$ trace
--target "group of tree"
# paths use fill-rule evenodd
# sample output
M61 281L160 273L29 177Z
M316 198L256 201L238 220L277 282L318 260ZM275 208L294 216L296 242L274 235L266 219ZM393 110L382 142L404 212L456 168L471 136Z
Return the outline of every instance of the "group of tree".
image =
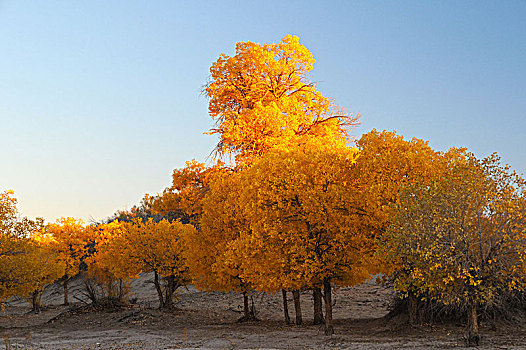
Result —
M235 56L222 55L211 67L211 79L205 90L210 100L209 111L217 126L209 132L220 137L215 153L235 160L229 167L222 164L206 167L193 162L173 173L173 185L160 195L145 198L152 213L178 212L192 218L198 229L193 236L187 237L187 259L194 282L200 288L211 290L233 290L245 293L245 311L250 313L246 296L248 291L283 292L292 291L295 297L300 290L312 289L314 293L316 322L324 319L326 334L332 334L331 285L352 286L380 272L384 273L402 295L410 298L437 300L467 311L469 343L478 343L477 308L497 302L502 296L525 288L525 203L524 180L507 166L502 166L496 154L481 160L463 149L453 148L446 152L434 151L427 142L417 139L407 140L393 132L370 131L353 143L349 135L358 118L345 113L320 93L307 77L314 61L311 54L295 37L287 36L279 44L238 43ZM325 300L325 317L320 312L320 295ZM298 316L298 298L294 298ZM190 195L191 209L187 204Z
M298 325L301 321L300 291L312 290L314 302L314 323L325 323L325 334L332 335L332 287L337 286L354 286L381 272L408 301L412 323L416 320L417 300L434 300L466 310L468 322L468 342L478 343L477 310L514 291L523 292L525 287L526 200L525 181L507 166L502 166L496 154L481 160L463 149L453 148L446 152L434 151L427 142L417 139L405 140L394 132L369 131L356 141L349 136L359 117L346 113L318 91L309 77L314 61L312 54L294 36L286 36L278 44L237 43L235 56L222 54L210 69L211 77L204 91L209 99L209 113L216 123L210 134L217 134L219 140L214 152L220 160L231 159L228 164L218 161L209 166L194 160L174 171L172 185L156 196L146 195L140 205L129 212L119 212L110 223L86 226L74 219L64 219L46 226L41 221L17 220L14 198L10 192L2 193L0 259L0 296L4 300L13 295L38 296L44 284L58 280L64 287L64 302L68 303L68 281L84 268L88 277L86 287L93 302L100 296L120 299L126 291L126 281L142 272L152 272L160 307L172 308L174 291L179 287L191 283L203 290L237 291L244 295L244 319L254 319L254 310L249 304L249 294L254 291L283 294L285 321L290 324L286 292L292 292ZM39 273L27 274L31 268Z
M154 276L154 285L158 293L160 308L173 308L175 291L190 282L188 268L182 255L183 247L181 236L195 230L194 226L175 221L162 220L158 221L137 219L127 222L114 221L107 223L86 226L82 221L69 218L62 218L53 223L45 225L41 219L34 221L19 217L12 191L4 191L0 197L0 303L16 296L26 298L32 305L33 311L38 312L42 306L40 298L45 286L55 282L63 285L64 295L64 306L69 304L68 284L72 278L82 274L86 289L86 294L94 303L105 302L122 302L126 293L129 280L142 272L152 272Z

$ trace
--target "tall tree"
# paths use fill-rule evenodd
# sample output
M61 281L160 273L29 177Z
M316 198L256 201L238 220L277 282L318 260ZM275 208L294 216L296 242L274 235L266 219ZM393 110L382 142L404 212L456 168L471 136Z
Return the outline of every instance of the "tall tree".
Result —
M298 37L287 35L279 43L261 44L250 42L239 42L236 46L236 54L232 57L222 54L210 69L211 77L205 91L210 100L209 113L216 122L216 127L211 130L210 134L218 133L220 138L216 151L220 154L233 153L239 163L261 155L276 145L286 143L297 143L300 137L324 137L331 142L335 139L343 140L344 144L348 139L348 129L357 124L358 118L344 112L326 97L316 90L314 82L309 81L308 74L312 69L315 61L311 52L304 46L299 43Z

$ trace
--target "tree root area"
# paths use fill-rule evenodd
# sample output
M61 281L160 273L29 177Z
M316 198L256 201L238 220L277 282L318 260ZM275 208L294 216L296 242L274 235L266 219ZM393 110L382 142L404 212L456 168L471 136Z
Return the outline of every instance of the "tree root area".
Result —
M337 289L334 293L334 336L325 336L323 325L313 325L312 292L301 293L304 325L286 325L283 317L281 292L274 295L262 294L254 297L257 321L238 322L243 302L243 296L235 293L201 292L191 288L180 294L174 310L166 311L157 309L155 290L149 295L151 285L145 283L144 295L139 288L135 290L138 303L106 311L79 303L68 307L60 305L59 295L55 304L47 300L48 307L40 314L28 314L29 305L20 303L7 306L0 315L0 348L47 349L178 349L182 348L229 349L385 349L402 348L407 349L460 348L465 346L465 328L460 324L410 326L406 315L386 317L392 292L384 287L370 283L350 288ZM476 349L493 349L497 348L518 349L526 348L526 317L512 324L480 325L480 346Z

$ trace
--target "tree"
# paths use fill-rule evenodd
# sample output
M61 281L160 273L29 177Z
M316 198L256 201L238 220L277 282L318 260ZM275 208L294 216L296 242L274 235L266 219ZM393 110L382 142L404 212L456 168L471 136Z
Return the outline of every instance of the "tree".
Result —
M187 285L190 281L188 267L183 256L183 252L185 247L181 238L184 235L194 235L196 230L192 225L182 223L178 221L170 222L166 220L156 222L151 218L146 221L137 220L123 224L123 249L129 259L129 264L136 264L139 269L143 272L153 271L154 275L154 284L159 298L160 308L173 309L173 295L179 287ZM160 280L164 280L165 284L164 293L161 284Z
M361 213L356 208L356 201L362 194L352 171L358 152L342 144L335 146L320 142L306 144L293 148L274 149L243 171L242 196L238 199L244 208L244 214L251 229L242 231L236 245L228 253L231 260L238 259L242 279L248 281L260 291L277 291L283 288L297 290L307 287L323 287L326 312L325 334L332 334L332 284L353 285L362 282L376 270L372 255L375 249L375 239L367 231L357 230L356 222L361 219Z
M481 305L488 305L496 301L504 291L525 289L526 285L524 270L526 239L526 182L506 166L501 166L496 154L478 161L472 154L464 153L449 158L445 174L429 184L412 184L403 191L394 222L389 231L391 254L410 266L406 274L402 274L395 280L397 289L406 293L409 285L414 285L414 281L420 281L417 285L421 293L446 304L453 304L465 309L468 317L467 342L471 345L478 345L479 339L477 308Z
M442 168L442 154L432 149L426 141L414 138L410 140L406 140L400 135L393 131L385 131L379 132L375 129L362 135L356 144L359 154L353 172L363 190L363 194L360 198L359 207L363 216L359 223L364 230L373 231L380 238L390 224L394 211L392 206L398 202L401 189L411 183L426 183L439 175Z
M308 74L312 69L314 59L311 53L300 43L298 38L288 35L278 44L257 44L250 42L241 42L236 45L236 55L232 57L222 54L210 69L211 79L205 88L206 95L210 98L209 113L216 122L216 128L212 129L209 134L219 133L220 139L215 151L221 155L229 153L234 156L240 171L244 163L248 164L272 149L286 145L293 147L313 139L322 140L327 144L345 144L350 140L348 132L351 127L357 124L358 118L344 112L331 101L315 89L315 83L308 81ZM238 267L237 259L231 253L229 262ZM239 242L234 239L232 243L231 252ZM284 299L284 307L286 307L286 291L283 291ZM299 317L299 304L295 303ZM298 293L294 292L298 301Z
M54 224L48 224L46 227L46 232L52 239L51 244L60 261L65 265L65 272L60 281L62 283L64 291L64 305L69 305L68 294L68 284L70 280L80 272L81 260L84 254L86 244L85 229L82 220L78 220L71 218L61 218Z
M33 238L39 234L43 226L43 221L40 217L33 221L26 218L19 218L16 202L13 191L5 191L0 194L0 303L14 296L21 296L28 297L34 295L38 296L44 285L53 281L56 277L56 271L60 271L60 267L47 249L46 245ZM40 303L33 303L36 312L39 307Z
M245 218L238 201L241 190L238 172L224 169L214 174L202 203L203 207L203 212L200 222L200 229L195 232L189 232L183 236L186 246L185 257L188 263L194 283L199 289L212 290L234 291L243 293L244 299L244 320L255 319L254 309L249 306L248 292L253 288L242 276L241 266L238 259L229 259L229 253L234 247L241 233L248 228L248 222Z
M432 179L440 177L445 167L442 153L434 150L429 146L428 142L415 138L407 140L393 131L385 131L379 132L375 129L361 136L357 143L359 154L354 170L363 192L358 204L362 214L361 220L356 223L361 229L374 233L380 243L380 250L377 255L383 273L394 278L401 274L406 274L409 265L400 262L396 259L383 259L385 247L389 248L389 242L384 236L387 229L391 223L395 214L394 206L399 203L400 193L404 187L414 183L428 184ZM417 292L419 280L415 280L413 285L408 290L410 324L416 323L418 308Z
M357 124L358 118L343 112L317 90L314 83L308 80L308 73L312 70L315 60L307 48L299 43L298 37L287 35L277 44L260 44L249 42L241 42L236 44L236 55L232 57L222 54L210 69L211 80L207 85L205 91L209 100L209 114L216 122L216 126L209 133L218 133L220 138L216 151L221 155L228 153L234 154L238 163L257 157L277 145L287 143L297 144L302 139L311 137L326 138L329 143L337 139L347 143L349 138L348 129Z
M126 247L126 242L123 236L123 224L117 220L106 224L100 224L86 227L86 231L89 243L86 247L86 257L85 261L88 267L87 275L85 279L85 283L87 294L93 303L108 302L116 304L121 304L125 302L125 297L129 290L128 286L130 278L138 276L141 270L140 265L131 261L127 254Z
M43 306L41 300L41 296L44 290L45 286L54 282L65 274L66 264L57 254L54 248L54 243L49 236L43 234L43 229L31 233L31 238L27 240L24 254L18 256L16 267L18 273L23 276L21 280L20 287L18 295L28 298L32 306L32 311L36 313L40 312Z

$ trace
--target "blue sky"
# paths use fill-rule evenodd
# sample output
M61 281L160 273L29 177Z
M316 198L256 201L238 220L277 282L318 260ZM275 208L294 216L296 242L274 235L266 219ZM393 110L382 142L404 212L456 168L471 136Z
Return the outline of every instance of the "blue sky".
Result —
M0 189L14 189L23 215L44 217L50 222L63 215L98 220L138 203L144 194L160 192L171 183L171 172L193 158L205 162L216 142L215 137L202 134L214 125L207 113L207 100L199 92L207 80L209 68L221 53L233 54L236 41L277 42L287 34L296 34L317 60L312 76L320 90L350 112L362 114L361 125L353 132L357 137L373 128L394 130L408 138L415 137L427 140L438 150L463 145L480 157L496 151L517 171L526 174L526 1L267 1L0 1Z

